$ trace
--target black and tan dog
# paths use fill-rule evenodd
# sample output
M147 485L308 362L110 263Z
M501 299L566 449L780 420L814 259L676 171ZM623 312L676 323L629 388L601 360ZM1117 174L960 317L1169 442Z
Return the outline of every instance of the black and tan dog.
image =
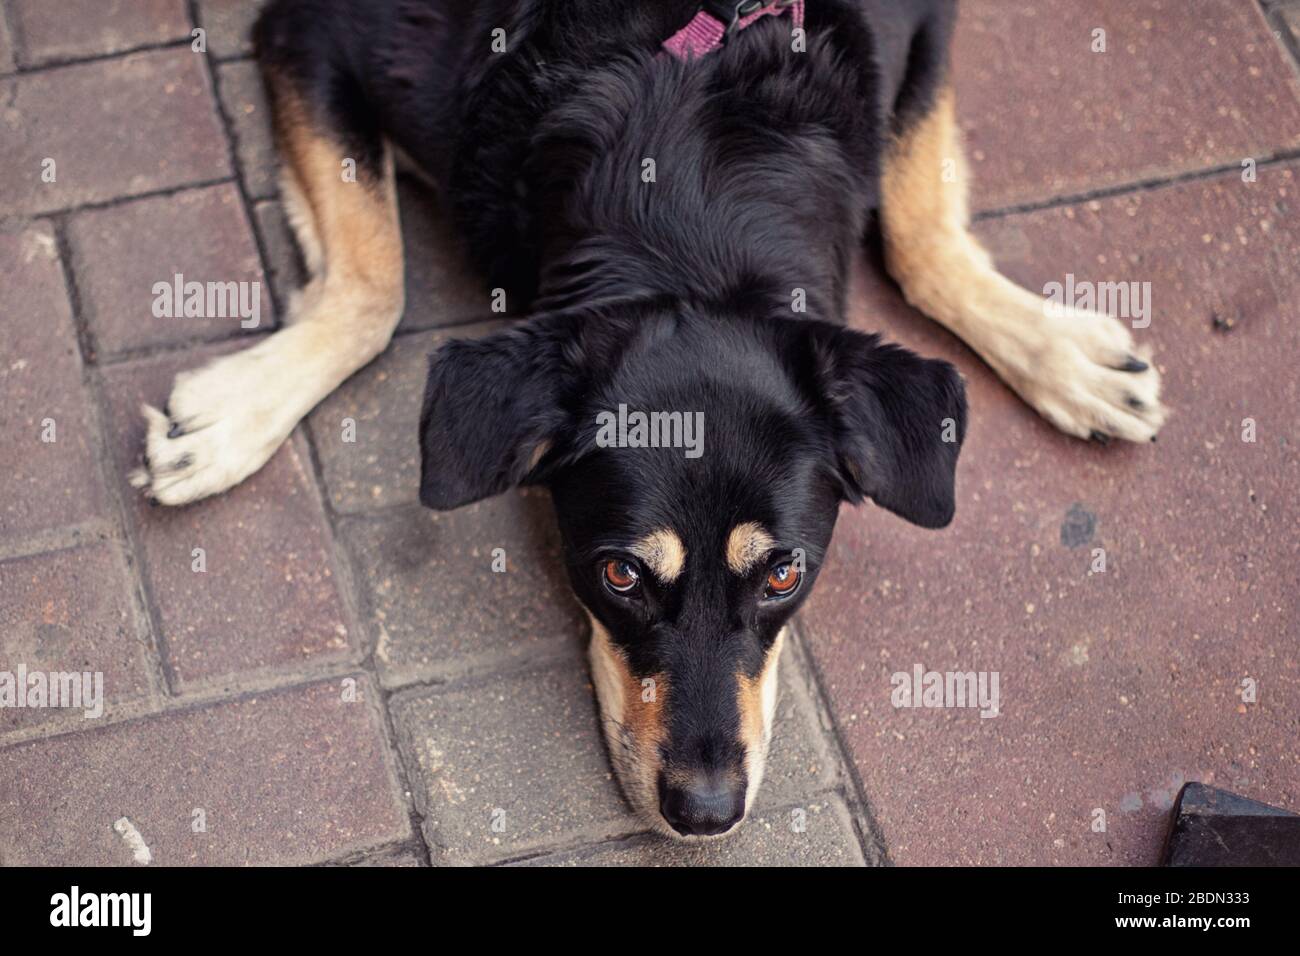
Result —
M1074 436L1151 441L1163 419L1156 370L1137 357L1128 329L1109 316L1068 309L1047 312L1040 298L1000 276L967 230L966 183L946 66L956 0L809 0L799 3L597 0L273 0L255 30L284 164L282 195L311 276L280 332L176 380L166 414L149 409L146 469L136 480L163 504L187 503L229 488L264 464L309 409L385 348L403 311L403 258L394 187L395 154L408 156L436 186L486 279L531 317L488 339L451 342L432 359L421 427L423 503L450 509L528 482L550 487L573 587L592 618L591 662L613 762L629 801L664 833L709 836L734 828L752 802L767 754L783 628L814 586L841 502L867 499L926 528L947 525L954 512L954 472L967 412L956 370L842 327L847 275L865 235L879 227L887 266L910 302L958 334L1048 421ZM620 409L704 422L700 452L601 440L602 419ZM355 160L356 182L340 172Z

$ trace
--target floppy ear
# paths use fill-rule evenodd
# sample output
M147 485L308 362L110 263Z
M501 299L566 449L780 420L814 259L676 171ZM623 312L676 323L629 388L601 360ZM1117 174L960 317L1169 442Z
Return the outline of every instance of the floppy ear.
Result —
M821 393L829 409L835 431L836 470L846 499L855 503L866 497L914 524L929 528L945 527L955 512L955 468L966 426L967 405L963 383L956 369L947 362L923 358L896 345L880 344L879 337L836 327L824 331L816 343Z
M420 422L421 475L420 500L426 506L444 511L503 492L532 474L567 422L560 400L571 372L565 358L565 345L574 320L566 316L548 316L482 339L450 341L431 356Z

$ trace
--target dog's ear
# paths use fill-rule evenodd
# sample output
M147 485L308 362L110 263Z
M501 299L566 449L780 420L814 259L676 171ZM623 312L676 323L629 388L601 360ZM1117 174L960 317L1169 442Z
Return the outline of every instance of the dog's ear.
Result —
M832 466L845 498L855 503L866 497L914 524L929 528L945 527L955 512L955 469L966 426L967 405L962 380L955 368L947 362L922 358L901 347L880 343L879 337L819 323L812 336L816 371L822 402L832 421L836 460Z
M567 428L561 399L574 372L566 354L576 319L554 314L481 339L449 341L431 356L420 422L421 477L420 500L426 506L444 511L503 492L529 478L537 478L540 463Z

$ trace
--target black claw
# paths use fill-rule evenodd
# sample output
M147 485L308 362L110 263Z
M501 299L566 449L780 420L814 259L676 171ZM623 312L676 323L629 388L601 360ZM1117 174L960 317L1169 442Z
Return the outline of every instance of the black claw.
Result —
M1110 444L1111 436L1096 430L1093 430L1090 435L1091 440L1103 446Z
M179 423L172 423L167 434L168 439L179 437L183 434L182 427Z
M173 470L179 471L185 469L193 464L193 457L189 454L185 454L173 464Z
M156 497L151 495L146 498L148 504L152 509L157 507L161 504Z
M1142 411L1147 406L1139 399L1131 395L1126 397L1126 404L1131 408L1138 411Z
M1117 370L1126 372L1139 373L1148 370L1150 365L1131 355L1127 357L1126 362Z

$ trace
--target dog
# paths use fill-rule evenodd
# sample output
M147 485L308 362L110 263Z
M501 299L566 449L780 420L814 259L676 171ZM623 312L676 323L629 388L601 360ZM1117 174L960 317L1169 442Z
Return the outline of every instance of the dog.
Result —
M770 739L779 659L787 624L815 587L841 503L870 501L917 526L943 528L955 514L955 469L968 418L963 382L955 368L844 327L847 275L864 239L879 239L886 268L911 304L957 334L1050 423L1079 439L1153 441L1164 418L1157 371L1114 317L1045 303L1000 275L968 230L967 192L948 64L957 0L646 0L271 0L253 34L283 159L281 195L309 276L280 330L251 347L176 378L165 413L149 407L145 468L134 480L161 504L181 505L227 489L264 465L307 411L387 346L405 306L394 167L402 156L433 183L480 273L527 319L487 338L449 342L431 358L420 426L422 504L449 510L526 483L549 487L573 590L591 618L590 664L612 763L628 802L664 835L698 840L733 831L754 803ZM700 422L698 455L673 447L680 422Z

